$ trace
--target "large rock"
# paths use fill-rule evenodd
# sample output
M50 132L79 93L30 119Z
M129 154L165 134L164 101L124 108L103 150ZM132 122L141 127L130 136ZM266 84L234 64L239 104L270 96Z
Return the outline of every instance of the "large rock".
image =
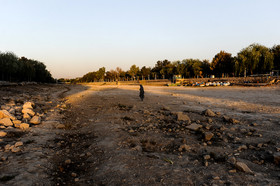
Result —
M213 117L217 115L212 111L213 110L208 109L204 111L204 114L207 116Z
M179 121L184 121L191 122L191 121L188 115L183 113L184 112L177 112L176 114L178 122Z
M22 130L27 130L29 128L29 124L25 123L21 123L23 124L20 124L19 128Z
M4 125L5 126L13 126L13 123L10 118L2 118L4 119L0 119L0 124Z
M186 127L187 129L191 130L196 131L202 127L202 125L193 123L193 124L190 125Z
M237 169L246 173L248 173L253 174L253 173L250 169L245 163L241 162L236 162L235 166L236 166Z
M6 132L2 131L0 131L0 137L4 137L8 134Z
M36 105L32 102L25 102L23 106L23 109L33 109L33 106Z
M9 118L13 120L16 120L15 116L14 116L11 114L6 110L0 110L0 119L5 118Z
M34 116L35 114L35 113L32 109L26 108L25 107L22 111L23 114L29 114L30 116Z
M30 123L35 124L40 124L41 122L41 117L37 116L34 116L30 121Z

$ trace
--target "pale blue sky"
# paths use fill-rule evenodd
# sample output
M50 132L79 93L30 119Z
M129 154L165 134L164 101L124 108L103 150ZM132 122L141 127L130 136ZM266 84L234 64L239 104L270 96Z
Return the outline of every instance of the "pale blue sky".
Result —
M24 56L44 62L55 78L65 77L69 78L81 76L90 71L95 71L104 66L107 70L114 69L118 66L127 71L132 64L139 66L148 66L153 67L156 61L167 59L171 61L194 58L211 60L221 49L234 55L242 49L253 43L258 43L270 47L276 44L280 44L280 0L163 0L29 0L0 0L0 52L12 51L20 57Z

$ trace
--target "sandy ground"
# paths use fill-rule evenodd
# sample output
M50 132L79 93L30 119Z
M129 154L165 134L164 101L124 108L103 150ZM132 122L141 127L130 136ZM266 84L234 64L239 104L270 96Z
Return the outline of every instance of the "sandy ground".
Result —
M139 86L68 86L62 85L51 90L48 95L53 95L50 99L53 103L46 114L45 123L33 128L29 133L19 136L17 140L24 141L25 149L21 154L13 154L0 151L2 157L8 157L0 163L0 184L7 185L276 185L280 185L279 162L280 139L279 135L280 123L280 86L264 87L204 87L198 88L176 87L160 87L144 86L145 96L143 103L139 97ZM49 121L55 121L65 125L63 129L48 127ZM0 144L2 149L8 142L16 139L8 136ZM178 120L178 112L188 116L190 120ZM208 108L214 112L216 116L208 116L203 112ZM238 167L239 161L246 165L248 169ZM195 124L199 125L198 129L189 128ZM206 140L206 134L210 134L211 138ZM26 143L31 137L33 142ZM28 169L27 173L23 174L24 169ZM56 105L64 105L62 109Z

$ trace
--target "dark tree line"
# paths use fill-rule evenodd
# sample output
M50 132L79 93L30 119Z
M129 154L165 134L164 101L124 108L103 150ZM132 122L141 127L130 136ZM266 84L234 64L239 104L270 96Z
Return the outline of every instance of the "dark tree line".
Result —
M104 66L95 72L89 72L81 78L75 80L81 82L112 81L144 79L146 80L151 79L170 79L174 78L174 75L178 75L183 78L187 78L210 77L210 75L214 75L217 77L237 77L258 74L269 74L273 70L280 71L280 45L276 45L272 48L268 48L262 45L257 44L253 44L241 50L234 58L231 53L221 51L212 58L211 64L208 60L190 59L186 59L179 61L172 62L166 59L162 61L157 61L153 68L144 66L140 68L133 64L128 71L124 71L119 67L115 70L111 70L106 72Z
M14 53L8 52L4 53L0 52L0 80L3 81L11 81L15 82L28 81L36 82L49 83L55 82L51 74L46 68L46 67L43 63L36 60L28 59L24 57L18 58Z

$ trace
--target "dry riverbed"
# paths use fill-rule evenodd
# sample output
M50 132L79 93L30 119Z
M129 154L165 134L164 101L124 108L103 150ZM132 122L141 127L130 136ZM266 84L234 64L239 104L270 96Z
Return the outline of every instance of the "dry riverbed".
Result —
M13 125L0 124L2 135L0 139L0 185L204 185L248 185L279 185L280 143L279 131L280 127L280 86L262 87L210 87L206 88L160 87L144 86L145 96L143 103L139 97L139 86L110 86L30 85L13 87L0 87L0 101L1 109L8 112L13 116L6 116L1 118L9 118ZM29 112L30 118L25 114L28 101L34 114ZM40 119L39 123L33 123L36 116ZM20 127L21 124L28 124L28 128Z

